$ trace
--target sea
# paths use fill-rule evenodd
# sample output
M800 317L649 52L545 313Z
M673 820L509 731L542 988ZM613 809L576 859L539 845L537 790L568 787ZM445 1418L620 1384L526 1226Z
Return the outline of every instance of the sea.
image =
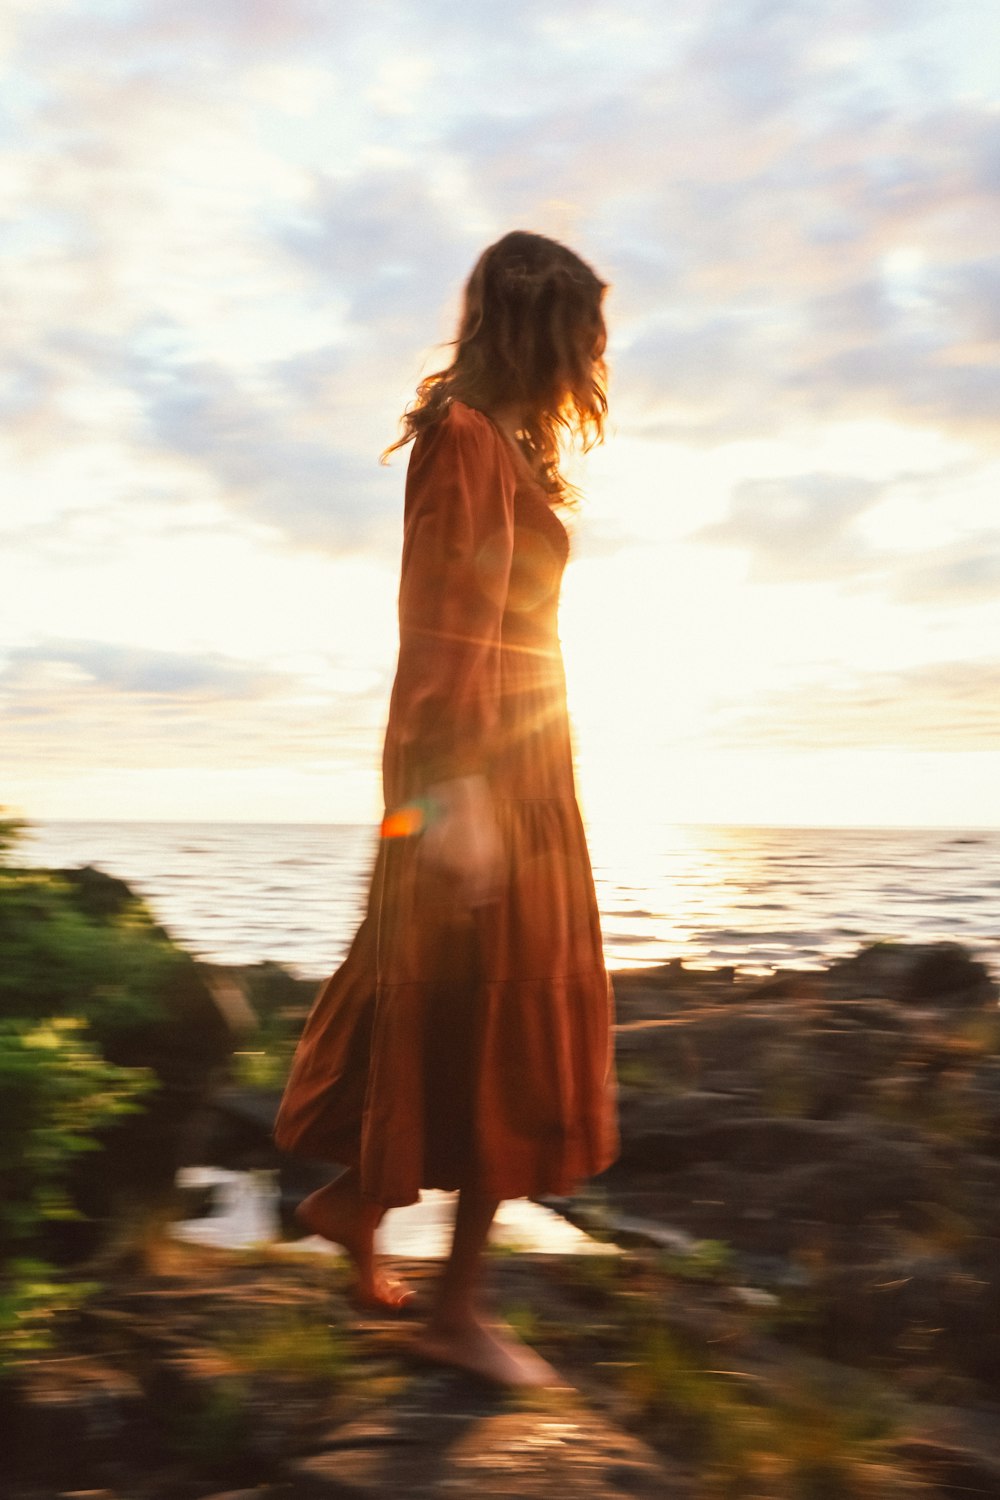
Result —
M1000 829L799 828L677 825L632 829L594 824L588 834L609 969L620 970L679 958L694 969L733 967L744 973L766 975L779 968L818 969L876 940L958 940L1000 975ZM92 865L128 881L174 938L206 961L237 966L275 960L304 979L328 976L342 959L364 911L378 833L372 825L43 821L31 824L15 857L19 864L56 868Z

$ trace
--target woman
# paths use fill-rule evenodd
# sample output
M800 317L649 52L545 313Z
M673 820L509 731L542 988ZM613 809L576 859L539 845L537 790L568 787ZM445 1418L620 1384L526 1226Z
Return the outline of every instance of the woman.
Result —
M284 1151L349 1165L346 1173L299 1206L301 1224L343 1246L355 1263L357 1296L367 1305L402 1310L411 1295L377 1268L373 1254L374 1229L388 1207L416 1201L421 1187L459 1189L453 1244L418 1353L512 1385L549 1384L556 1372L511 1333L486 1323L477 1302L482 1252L498 1203L507 1197L564 1194L614 1161L618 1144L611 1038L612 996L604 964L591 868L576 797L557 618L559 587L570 544L553 506L572 498L558 467L560 437L599 442L605 417L603 283L577 255L545 237L518 231L487 248L469 278L453 361L423 381L394 448L414 440L407 475L399 612L400 648L382 760L386 811L366 916L342 967L320 992L303 1032L276 1123L276 1142Z

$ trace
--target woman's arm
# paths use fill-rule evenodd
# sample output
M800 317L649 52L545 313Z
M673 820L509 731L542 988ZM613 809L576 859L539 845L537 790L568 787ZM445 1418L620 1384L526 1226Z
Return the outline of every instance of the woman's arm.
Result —
M439 883L441 898L447 902L450 894L466 908L488 904L499 897L502 875L503 848L488 782L484 776L475 774L433 784L429 789L429 799L434 811L421 836L420 859L427 874Z
M459 406L417 440L408 470L402 572L399 603L400 647L393 710L397 747L407 756L410 782L426 800L430 813L421 837L421 858L428 872L467 906L493 899L498 884L501 847L486 777L500 727L500 635L513 547L513 472L487 419Z

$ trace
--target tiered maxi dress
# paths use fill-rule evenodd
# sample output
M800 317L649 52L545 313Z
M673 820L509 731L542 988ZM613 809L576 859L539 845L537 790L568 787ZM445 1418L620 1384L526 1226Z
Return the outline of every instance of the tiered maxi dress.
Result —
M485 413L453 400L443 416L416 438L408 466L399 608L400 648L384 744L383 777L386 813L364 919L342 966L321 989L304 1026L277 1116L275 1143L290 1154L358 1167L362 1194L388 1207L417 1201L421 1187L470 1188L497 1199L565 1194L612 1163L619 1149L612 1035L614 995L604 963L594 882L576 795L557 611L569 543L565 529L521 456ZM500 899L467 912L446 902L419 859L424 792L435 782L476 773L487 778L504 847Z

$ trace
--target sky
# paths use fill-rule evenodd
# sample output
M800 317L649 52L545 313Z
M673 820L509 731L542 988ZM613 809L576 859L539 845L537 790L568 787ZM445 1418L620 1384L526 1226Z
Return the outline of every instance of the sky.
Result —
M631 828L658 822L1000 826L1000 68L1000 6L989 0L654 0L626 3L273 0L4 0L0 27L0 802L28 817L363 822L380 815L379 755L397 646L395 617L405 453L377 462L420 375L446 361L463 281L482 248L513 227L568 241L608 280L612 415L605 447L570 465L583 491L560 613L584 814Z

